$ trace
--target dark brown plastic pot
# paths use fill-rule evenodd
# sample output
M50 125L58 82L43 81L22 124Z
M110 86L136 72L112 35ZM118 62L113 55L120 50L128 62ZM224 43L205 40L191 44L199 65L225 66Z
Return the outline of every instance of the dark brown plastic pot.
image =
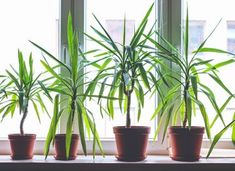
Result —
M74 134L73 133L71 142L69 158L67 159L66 156L66 145L65 141L66 141L65 139L66 135L64 134L56 134L55 139L55 156L54 156L56 160L69 160L75 160L77 156L77 151L79 138L78 134Z
M128 128L124 126L116 126L118 127L113 127L113 129L115 136L117 149L117 153L116 158L121 161L141 161L145 159L146 157L146 150L148 142L148 136L150 132L150 127L138 126L133 126L129 128Z
M200 159L200 155L201 147L204 131L204 127L200 127L192 126L190 130L187 126L186 128L174 126L169 128L169 135L171 150L170 156L173 160L182 161L197 161Z
M11 152L11 158L14 160L31 159L33 158L33 153L36 136L35 134L26 134L22 135L18 134L10 134L9 133L8 138L10 142Z

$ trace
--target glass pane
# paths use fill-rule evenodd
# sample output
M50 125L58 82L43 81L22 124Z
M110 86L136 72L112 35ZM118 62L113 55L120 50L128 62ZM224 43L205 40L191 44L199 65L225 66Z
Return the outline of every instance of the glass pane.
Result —
M1 54L0 73L5 72L5 68L9 68L9 64L13 65L14 67L18 67L17 49L19 48L23 53L25 57L28 57L30 52L34 53L33 54L34 64L34 71L35 75L44 70L40 63L41 56L41 52L31 45L28 40L34 41L49 50L52 54L57 55L58 47L58 30L59 8L59 0L19 0L12 0L10 1L0 1L0 19L1 23L0 32L0 48ZM47 132L50 121L46 114L40 111L41 115L41 125L38 121L36 115L33 110L31 105L29 109L29 113L25 123L25 133L36 133L38 137L45 137ZM7 134L12 133L19 133L19 127L21 116L18 115L18 111L16 109L15 115L12 120L10 117L5 118L3 122L0 125L0 137L7 137ZM53 104L49 103L48 108L49 112L52 112L52 108ZM28 61L28 58L24 59ZM47 104L49 102L44 102Z
M235 17L234 12L235 0L223 0L225 1L217 0L188 0L190 25L190 32L189 30L191 44L190 46L190 50L196 50L201 42L209 35L221 18L223 19L214 33L206 43L206 47L212 47L230 51L231 52L235 52ZM206 76L203 77L201 77L201 81L207 84L212 89L214 93L217 98L217 102L220 108L228 97L228 94L224 91L211 79ZM235 92L235 86L234 88L235 78L230 75L234 72L234 65L229 65L225 67L218 73L225 85L233 92ZM232 121L233 114L235 110L233 101L223 112L224 118L227 124ZM205 103L206 109L209 117L211 123L216 114L206 97L200 95L200 97ZM221 55L205 53L206 54L202 54L204 59L214 59L213 63L217 63L221 61L226 59L226 55ZM215 135L223 127L222 122L218 119L212 130L212 134ZM197 118L193 120L195 125L203 125L203 120L198 109ZM223 138L231 138L231 130L224 134Z
M87 18L86 27L88 34L93 35L95 34L90 27L91 25L96 28L99 28L92 14L94 13L101 22L105 27L110 34L113 39L117 42L122 42L123 26L123 19L126 14L126 43L130 42L130 40L133 34L135 29L139 24L146 13L150 6L154 2L151 0L117 0L87 0ZM100 110L98 105L94 102L87 102L88 107L93 106L89 108L95 113L95 116L100 135L103 138L113 138L114 136L112 126L125 126L125 115L121 113L118 104L119 103L115 103L115 117L113 122L109 117L105 116L103 120L100 114ZM137 121L137 104L133 99L131 109L132 121L132 125L144 125L151 126L151 137L153 137L153 133L155 130L155 121L150 121L150 118L153 113L154 109L157 106L153 97L150 101L147 96L145 103L145 108L143 109L141 118L139 124ZM86 43L87 45L87 49L96 49L97 45L91 41L87 40ZM149 30L155 19L155 15L153 10L152 15L149 20ZM87 71L93 69L87 68ZM90 79L92 78L92 74L90 74Z

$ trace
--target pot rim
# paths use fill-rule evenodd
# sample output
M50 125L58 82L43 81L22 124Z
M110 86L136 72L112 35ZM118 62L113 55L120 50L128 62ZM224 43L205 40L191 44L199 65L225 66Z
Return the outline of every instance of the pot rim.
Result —
M113 127L113 131L115 134L122 133L140 133L149 134L150 132L150 130L151 128L147 126L133 126L129 127L123 126L115 126Z
M8 134L8 137L36 137L36 134L23 134L23 135L16 133L12 133L14 134Z
M205 129L204 127L200 126L191 126L190 130L189 127L185 127L185 128L181 126L172 126L170 127L169 128L169 132L170 134L179 133L191 133L189 132L194 133L203 134Z
M63 138L67 135L64 133L60 134L56 134L55 137L56 138ZM74 139L78 139L79 138L79 134L72 134L72 138Z
M25 135L17 134L8 134L8 139L12 140L15 139L36 139L36 134L23 134Z
M114 126L113 129L150 129L150 127L148 126L133 126L129 127L123 126Z
M171 126L168 128L173 129L187 129L188 131L189 127L188 126L184 128L183 126ZM201 126L191 126L190 130L191 129L205 129L205 127Z

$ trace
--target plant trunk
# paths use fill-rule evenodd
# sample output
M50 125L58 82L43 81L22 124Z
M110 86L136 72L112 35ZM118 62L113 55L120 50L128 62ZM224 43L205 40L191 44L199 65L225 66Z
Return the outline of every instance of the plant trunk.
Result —
M188 84L188 82L185 86L184 91L184 95L185 109L185 113L183 123L183 128L186 128L187 123L188 119L187 115L188 113L188 103L187 98L188 86L189 88Z
M26 118L28 113L28 110L27 107L23 114L23 116L20 123L20 134L23 135L24 135L24 129L23 128L24 122Z
M126 122L126 127L129 128L131 127L130 110L131 102L131 93L129 90L127 93L127 107Z

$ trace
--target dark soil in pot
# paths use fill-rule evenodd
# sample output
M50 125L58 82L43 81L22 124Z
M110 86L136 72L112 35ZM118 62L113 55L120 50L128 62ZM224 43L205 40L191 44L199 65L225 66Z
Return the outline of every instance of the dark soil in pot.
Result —
M117 149L117 153L116 158L121 161L141 161L145 159L146 157L146 151L148 142L148 138L150 131L150 127L140 126L133 126L129 128L128 128L124 126L116 126L118 127L113 127L113 129L115 136Z
M10 142L11 152L11 158L14 160L31 159L33 158L33 153L36 136L35 134L26 134L22 135L18 134L10 134L9 133L8 138Z
M65 139L66 135L64 134L56 134L55 139L55 159L58 160L74 160L76 159L77 155L78 144L79 138L78 134L74 134L73 133L71 142L69 158L67 159L66 156L66 147L65 143L66 141Z
M192 126L190 130L187 126L186 128L174 126L169 128L169 135L171 150L170 156L173 160L182 161L197 161L200 159L200 155L201 147L204 131L204 127L200 127Z

